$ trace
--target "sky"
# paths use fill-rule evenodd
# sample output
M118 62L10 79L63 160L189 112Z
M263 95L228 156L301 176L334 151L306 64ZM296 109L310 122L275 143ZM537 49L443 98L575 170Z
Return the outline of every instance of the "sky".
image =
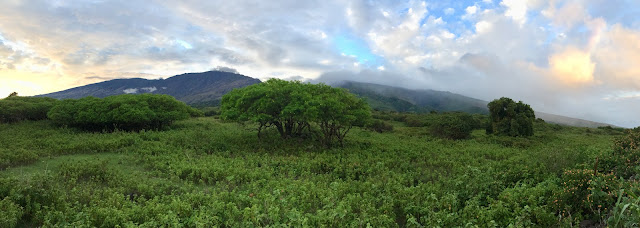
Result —
M0 0L0 98L15 91L24 96L42 94L116 78L165 78L182 73L224 69L264 80L270 78L324 81L355 80L418 89L444 90L488 101L505 96L531 105L534 110L607 123L625 127L640 127L640 9L640 0L460 0L456 1L370 0L237 0L179 1L157 0Z

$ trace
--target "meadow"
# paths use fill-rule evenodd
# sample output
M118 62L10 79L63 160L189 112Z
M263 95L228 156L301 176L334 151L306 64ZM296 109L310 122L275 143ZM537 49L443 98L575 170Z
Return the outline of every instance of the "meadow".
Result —
M0 227L7 227L131 227L254 227L258 226L327 227L563 227L594 224L617 226L633 225L637 208L631 193L618 193L638 186L637 179L613 177L605 172L607 157L613 150L615 140L623 136L622 130L609 128L593 129L561 126L537 121L535 125L535 135L530 137L504 137L485 134L484 130L475 130L468 140L448 140L431 136L427 127L410 127L395 114L373 114L394 127L394 131L381 133L355 127L346 137L344 145L328 148L313 139L297 139L282 140L273 129L260 139L256 135L256 126L227 122L209 116L178 121L164 130L92 132L56 126L50 120L26 121L0 125ZM438 114L410 115L414 119ZM593 190L596 183L604 190ZM590 174L580 176L581 169Z

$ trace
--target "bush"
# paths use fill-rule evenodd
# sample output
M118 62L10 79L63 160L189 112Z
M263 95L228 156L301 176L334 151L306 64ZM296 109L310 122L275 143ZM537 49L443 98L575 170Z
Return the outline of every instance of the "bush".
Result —
M517 136L533 136L533 122L535 119L535 115L533 109L528 105L521 102L516 103L511 98L502 97L502 98L494 100L488 104L488 106L490 113L490 117L489 125L487 128L487 134L505 135L514 137Z
M26 120L42 120L47 118L47 112L56 104L57 100L52 98L38 97L24 97L12 96L0 100L0 123L5 123L16 122Z
M103 98L87 97L76 100L71 99L61 101L49 111L48 116L55 123L59 125L68 126L93 131L114 130L118 129L125 130L160 129L172 124L175 121L189 118L191 116L202 116L202 112L194 109L168 95L146 94L134 95L128 94Z
M614 206L617 198L617 193L621 185L620 181L613 173L602 173L589 169L574 169L563 172L561 183L561 189L555 193L556 199L554 202L554 206L559 213L564 218L570 218L570 216L584 215L587 217L582 219L593 219L599 221L603 219L608 214L610 209Z
M427 124L426 123L421 117L425 117L422 115L413 115L415 116L410 116L405 118L405 123L407 127L423 127Z
M18 221L20 221L23 214L23 208L16 204L7 197L2 200L0 200L0 227L16 227L18 223Z
M381 133L385 132L389 132L393 131L393 125L389 124L386 122L382 120L376 119L372 119L366 126L366 127L368 130L375 131Z
M456 140L461 139L465 139L470 138L474 125L474 121L473 117L469 114L463 113L451 113L447 114L442 114L437 121L431 124L430 130L433 135L437 137Z

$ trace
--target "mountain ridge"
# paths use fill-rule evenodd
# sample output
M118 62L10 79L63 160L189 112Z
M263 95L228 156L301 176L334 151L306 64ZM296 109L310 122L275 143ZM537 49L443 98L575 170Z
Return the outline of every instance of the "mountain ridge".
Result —
M426 89L409 89L372 83L345 80L332 83L333 86L344 88L355 94L365 98L372 108L383 111L414 112L442 111L446 112L457 111L472 113L489 114L487 104L490 102L446 91L441 91ZM610 126L613 127L619 127L614 125L559 115L535 111L536 118L544 119L546 122L577 127L588 127L593 128Z
M57 92L39 95L41 97L50 97L58 99L76 99L88 96L103 97L122 94L145 93L165 94L173 96L177 99L189 104L212 102L219 100L223 95L235 88L241 88L250 85L260 83L260 80L243 75L229 72L217 71L208 71L199 73L188 73L177 75L164 79L147 79L139 78L115 79L72 88Z

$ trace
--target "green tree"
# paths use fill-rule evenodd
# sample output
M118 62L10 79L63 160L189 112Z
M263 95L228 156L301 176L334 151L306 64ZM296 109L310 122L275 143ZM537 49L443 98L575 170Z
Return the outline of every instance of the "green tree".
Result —
M488 104L489 112L490 112L489 123L487 127L487 133L492 134L512 136L533 136L533 122L535 119L535 115L533 110L529 105L525 104L520 101L517 103L511 99L503 96L502 98L494 100Z
M272 79L263 83L257 84L234 90L223 96L221 103L221 114L222 118L241 122L250 121L258 124L258 134L259 138L263 129L271 127L276 128L282 138L299 137L312 130L310 125L314 124L320 128L323 143L328 145L337 139L341 144L345 136L353 126L362 126L370 117L370 108L364 101L342 89L335 88L322 84L316 84L302 83L298 81L286 81L278 79Z
M315 121L320 127L323 137L323 143L330 144L335 138L342 146L344 138L353 126L358 126L363 127L371 116L370 108L366 102L345 90L331 87L323 84L314 85L308 84L313 94L313 102L311 102L314 106L311 110L317 111Z
M290 82L276 79L272 79L263 83L251 85L240 89L236 89L223 96L221 103L221 114L224 119L239 121L250 121L258 123L258 134L259 138L262 130L269 127L275 127L283 139L284 138L299 136L304 130L309 128L309 120L313 118L315 111L310 108L311 95L309 91L305 91L304 85L299 82Z

